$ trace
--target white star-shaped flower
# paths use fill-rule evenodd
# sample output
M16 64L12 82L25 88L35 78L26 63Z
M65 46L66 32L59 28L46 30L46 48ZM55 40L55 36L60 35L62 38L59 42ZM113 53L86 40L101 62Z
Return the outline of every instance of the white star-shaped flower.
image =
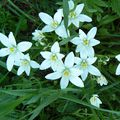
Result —
M100 83L100 86L107 85L108 83L107 79L105 78L106 77L101 74L101 76L96 79L98 80L96 80L99 85Z
M80 28L79 33L79 37L76 37L71 40L71 42L76 45L77 45L76 52L80 52L81 57L82 56L86 55L87 56L94 56L94 51L93 46L94 46L100 43L98 40L94 39L95 35L96 35L97 29L98 28L94 27L87 33L87 36Z
M58 42L55 42L51 48L51 52L47 51L41 52L40 53L45 60L41 63L40 68L42 70L46 69L50 67L54 70L52 71L56 71L57 70L60 65L61 67L62 61L62 57L63 59L64 55L60 53L60 49L59 44Z
M95 57L88 57L86 56L82 57L84 56L80 57L82 58L76 57L75 58L76 67L83 71L83 73L81 75L83 81L86 80L86 79L88 75L88 73L89 73L96 76L101 76L101 74L99 70L94 66L92 64L98 59Z
M78 4L76 7L76 9L73 1L74 0L71 0L68 2L69 6L69 12L70 10L69 14L68 18L69 16L69 26L72 22L76 27L79 27L79 22L91 22L92 20L89 16L82 14L81 13L84 7L84 4Z
M32 33L33 37L31 38L35 41L37 41L42 45L44 45L44 42L43 44L42 39L46 38L45 37L44 32L41 30L37 30L36 28L35 32Z
M7 62L6 61L8 71L11 71L15 62L15 60L21 59L20 58L22 54L22 52L24 52L29 49L32 45L32 43L30 42L25 41L23 42L18 43L18 44L17 46L16 41L14 37L12 32L10 32L8 37L7 38L4 34L0 33L0 39L1 43L6 47L1 49L0 50L0 57L3 57L8 55Z
M49 74L45 76L46 79L55 80L61 78L60 83L61 90L62 89L64 89L68 86L69 82L69 81L73 84L79 87L84 87L83 81L77 76L80 76L81 72L80 70L74 67L74 56L73 52L71 52L66 56L64 64L61 64L61 68L60 66L57 71Z
M68 37L68 33L67 33L63 22L62 21L62 13L59 9L54 15L53 19L50 15L49 15L43 12L40 12L39 15L40 19L47 25L41 30L44 32L50 32L55 31L56 34L63 38L67 38Z
M119 63L117 68L116 71L116 75L120 75L120 63ZM120 61L120 54L115 57L118 61Z
M16 61L15 65L18 66L19 66L17 73L17 75L21 75L24 71L27 75L28 77L30 73L30 69L33 68L39 68L40 66L36 61L30 60L30 58L29 54L24 55L22 54L21 58L17 61Z
M100 100L98 95L94 94L90 99L90 103L94 106L98 107L99 109L100 105L101 103L102 105L102 101Z

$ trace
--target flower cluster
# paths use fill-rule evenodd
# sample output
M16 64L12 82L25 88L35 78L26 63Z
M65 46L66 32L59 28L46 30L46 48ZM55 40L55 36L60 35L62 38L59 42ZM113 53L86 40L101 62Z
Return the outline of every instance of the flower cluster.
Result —
M101 85L100 86L109 84L108 83L108 82L98 69L98 68L93 65L96 62L97 58L95 55L95 51L93 47L101 43L100 42L99 40L95 39L95 36L97 32L97 27L93 27L89 30L87 34L80 28L80 22L91 22L92 20L90 17L82 13L83 7L84 9L84 4L80 4L76 5L74 4L73 0L69 0L68 3L69 7L68 22L68 27L66 28L64 21L65 16L64 15L63 10L62 8L58 9L56 13L54 14L53 18L49 15L47 13L41 12L39 14L40 19L45 23L45 26L40 30L36 29L32 34L33 36L33 40L38 42L42 45L44 45L43 41L46 37L44 33L54 32L60 37L64 40L66 38L71 37L70 32L70 27L72 23L79 31L77 35L74 38L70 39L70 44L75 45L76 47L75 51L71 51L66 55L60 53L60 45L58 41L57 41L51 46L51 50L49 51L41 51L40 54L44 59L40 65L37 62L30 59L29 53L24 53L32 47L32 43L27 41L24 41L17 44L12 32L9 33L8 37L1 33L0 34L0 42L6 47L0 49L0 57L8 56L7 59L6 64L8 71L11 71L14 65L18 67L17 75L21 75L24 71L29 77L31 67L32 68L38 68L41 70L45 70L49 68L51 68L53 72L52 73L48 73L45 77L46 79L53 80L60 79L60 85L61 89L65 89L69 84L69 82L70 82L76 86L82 88L86 85L84 85L84 81L87 79L89 74L96 76L97 76L96 82ZM90 99L90 103L98 108L102 102L97 94L94 94ZM119 64L116 71L116 75L120 75L120 64ZM120 60L120 55L115 56L119 62Z

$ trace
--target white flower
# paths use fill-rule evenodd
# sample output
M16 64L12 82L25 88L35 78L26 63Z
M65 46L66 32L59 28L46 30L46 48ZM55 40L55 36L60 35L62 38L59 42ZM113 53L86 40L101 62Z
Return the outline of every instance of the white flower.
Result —
M33 37L32 39L39 42L41 45L44 45L44 42L43 44L42 39L44 39L45 38L44 33L42 30L37 30L36 28L35 32L32 33Z
M49 15L45 13L41 12L39 14L40 19L47 25L41 30L44 32L50 32L55 31L55 33L61 37L66 38L68 37L68 35L66 31L65 27L62 21L62 14L61 10L58 10L55 14L53 19L50 15Z
M117 68L116 71L116 75L120 75L120 63L119 63ZM115 57L118 61L120 61L120 54Z
M96 35L97 29L98 28L94 27L87 33L87 35L81 30L79 30L79 37L76 37L71 40L72 43L76 45L77 45L76 52L80 52L80 55L83 56L85 55L90 56L94 56L94 51L93 46L94 46L100 43L98 40L94 39L95 35Z
M69 82L69 81L73 84L79 87L84 87L83 81L78 77L81 73L81 71L73 66L74 64L74 56L73 52L71 52L66 56L64 64L61 65L61 67L59 67L57 71L49 74L44 77L47 79L53 80L61 78L60 85L61 89L64 89L68 86Z
M24 52L29 49L32 45L32 43L30 42L25 41L23 42L18 43L18 44L17 46L16 41L14 37L12 32L11 31L9 35L7 38L4 34L0 33L0 39L1 43L6 47L1 49L0 50L0 57L3 57L8 55L7 62L6 61L8 71L11 71L13 67L15 60L17 60L21 57L22 53L23 52Z
M27 55L22 55L21 58L17 61L16 61L15 65L19 66L17 73L17 75L21 75L25 70L25 72L29 77L30 72L30 69L33 68L39 68L40 66L36 61L30 60L30 58L29 54L25 54Z
M62 64L62 58L65 56L62 54L60 54L60 50L59 43L57 42L55 42L51 48L51 52L47 51L41 52L40 53L45 60L41 63L40 68L42 70L46 69L50 67L54 70L52 71L56 71L58 67Z
M86 79L88 75L88 73L89 73L96 76L100 76L101 74L99 70L94 66L92 65L96 60L97 58L96 57L92 57L82 56L81 58L77 57L75 57L75 59L76 67L83 71L82 75L81 73L82 80L86 80Z
M90 22L93 20L91 18L86 15L82 14L81 13L84 7L84 4L80 4L76 6L76 8L74 8L75 6L73 0L71 0L68 2L69 6L69 12L70 10L69 14L68 18L69 16L69 26L72 22L76 27L79 27L79 22Z
M95 106L99 108L100 106L101 103L102 105L102 101L100 100L98 95L94 94L90 99L90 103Z
M101 85L99 86L107 85L108 83L107 79L101 74L101 76L97 78L97 83Z

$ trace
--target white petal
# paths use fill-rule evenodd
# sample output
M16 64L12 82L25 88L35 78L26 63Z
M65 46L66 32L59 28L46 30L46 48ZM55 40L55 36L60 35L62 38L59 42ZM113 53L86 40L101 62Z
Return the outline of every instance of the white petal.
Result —
M57 56L60 61L62 58L64 58L65 55L58 53L56 53Z
M50 61L49 60L45 60L41 63L40 68L41 70L48 69L51 65Z
M89 47L89 45L86 50L87 50L87 55L90 57L94 57L95 52L94 51L93 47Z
M54 18L54 20L58 22L58 24L60 24L62 19L62 14L60 10L59 10L55 13Z
M31 67L34 68L39 68L41 66L35 61L31 60L30 63Z
M8 37L10 42L12 45L16 46L16 41L14 36L12 32L10 32Z
M83 60L78 57L75 57L75 63L78 64Z
M24 71L24 67L20 66L18 69L17 74L18 76L22 74Z
M88 68L89 73L91 73L93 75L97 76L101 76L101 74L99 70L95 67L92 65L91 64Z
M60 85L61 89L65 89L68 85L69 83L69 79L67 78L62 77L60 81Z
M90 41L90 45L93 46L95 46L99 44L101 42L95 39L91 39Z
M52 70L53 68L53 71L60 71L63 67L63 62L60 60L55 61L57 62L52 62L51 65Z
M59 72L53 72L55 73L51 73L45 76L46 79L55 80L60 78L61 77L61 73Z
M94 63L97 59L96 57L89 57L87 60L88 64L90 65Z
M77 46L76 51L76 52L80 52L80 56L82 59L86 59L88 54L87 50L85 46L81 44L82 45Z
M73 67L74 63L74 56L73 52L71 52L66 56L65 61L65 66L69 68L72 67Z
M72 76L80 76L83 72L83 71L77 68L71 68L70 71Z
M91 28L87 35L88 40L93 39L95 37L97 30L97 29L98 28L94 27L92 28Z
M7 47L11 46L11 42L10 44L9 40L4 34L0 33L0 40L3 45Z
M3 48L1 49L0 50L0 57L3 57L9 55L9 49L7 48Z
M82 42L81 41L79 37L76 37L72 39L71 42L76 45L78 45Z
M87 34L83 33L85 32L80 29L79 30L79 36L81 40L86 39L87 36L85 35Z
M70 82L76 86L80 87L84 87L84 83L83 82L80 78L75 76L73 78L71 75L70 80Z
M85 81L88 75L88 71L86 70L85 69L81 75L83 81Z
M82 22L91 22L92 20L89 16L82 14L81 13L78 17L79 21Z
M13 67L14 63L14 56L13 55L9 55L7 59L7 63L6 61L8 71L11 71Z
M61 25L58 27L57 28L55 31L55 33L59 36L63 38L67 38L69 34L68 30L66 33L66 30L64 25L63 25ZM67 33L68 32L68 35Z
M51 52L55 53L59 53L60 51L59 43L57 42L56 42L52 45L51 50Z
M32 44L33 43L29 42L25 41L26 42L20 42L17 47L21 52L24 52L31 48Z
M74 4L73 0L71 0L68 2L69 6L69 10L72 10L74 8Z
M45 52L40 52L40 53L44 59L49 59L52 53L47 51L43 51Z
M73 20L72 22L78 29L79 27L79 18L78 20L77 18Z
M77 4L75 11L77 14L78 15L81 13L84 7L84 4L79 4L78 6Z
M118 61L120 61L120 54L115 57Z
M40 19L46 24L50 25L53 21L53 18L49 15L45 13L41 12L39 14Z
M25 71L27 75L28 77L30 73L30 66L27 66L25 69Z
M47 25L43 27L42 31L45 32L51 32L55 30L54 28L49 25Z
M119 64L116 70L116 75L120 75L120 64Z

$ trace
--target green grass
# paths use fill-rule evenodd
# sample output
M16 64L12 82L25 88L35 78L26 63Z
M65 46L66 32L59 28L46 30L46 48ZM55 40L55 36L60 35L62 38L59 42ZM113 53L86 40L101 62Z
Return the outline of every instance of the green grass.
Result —
M96 26L98 27L98 32L96 38L100 40L101 44L95 47L96 55L98 57L98 61L102 58L102 62L97 62L96 66L98 66L103 75L106 77L109 83L107 86L103 86L101 87L93 80L94 76L89 76L85 83L85 87L81 89L74 86L70 84L65 90L61 90L59 86L59 80L52 82L45 79L44 77L49 71L32 70L30 76L28 77L24 74L18 77L16 74L16 68L11 72L6 71L5 58L0 58L0 120L64 120L120 120L120 77L115 75L115 71L118 64L117 60L113 57L120 53L120 8L120 4L119 0L75 0L75 3L84 3L85 5L84 13L92 17L93 20L92 23L87 23L81 24L83 30L88 31L91 27ZM60 41L54 33L46 34L47 42L48 46L45 47L41 46L36 47L34 42L32 40L32 32L37 28L41 29L44 25L38 16L38 13L42 11L54 16L55 11L60 7L62 7L62 0L15 0L0 0L0 32L5 33L7 36L10 31L12 31L16 37L17 42L24 40L33 42L33 46L30 52L30 56L39 63L43 62L39 53L42 49L49 50L51 45L57 40L61 43L61 49L63 53L67 53L75 49L75 48L72 44L68 43L71 38L64 40ZM95 107L90 104L89 99L93 93L98 93L103 103L99 109ZM66 0L65 0L63 5L66 17L68 14ZM103 62L106 56L110 58L110 60L105 66ZM73 35L77 34L78 29L73 26L69 29L77 31L76 32L72 31ZM67 28L68 22L67 18L65 23ZM66 42L68 44L65 46ZM2 47L1 43L0 47Z

